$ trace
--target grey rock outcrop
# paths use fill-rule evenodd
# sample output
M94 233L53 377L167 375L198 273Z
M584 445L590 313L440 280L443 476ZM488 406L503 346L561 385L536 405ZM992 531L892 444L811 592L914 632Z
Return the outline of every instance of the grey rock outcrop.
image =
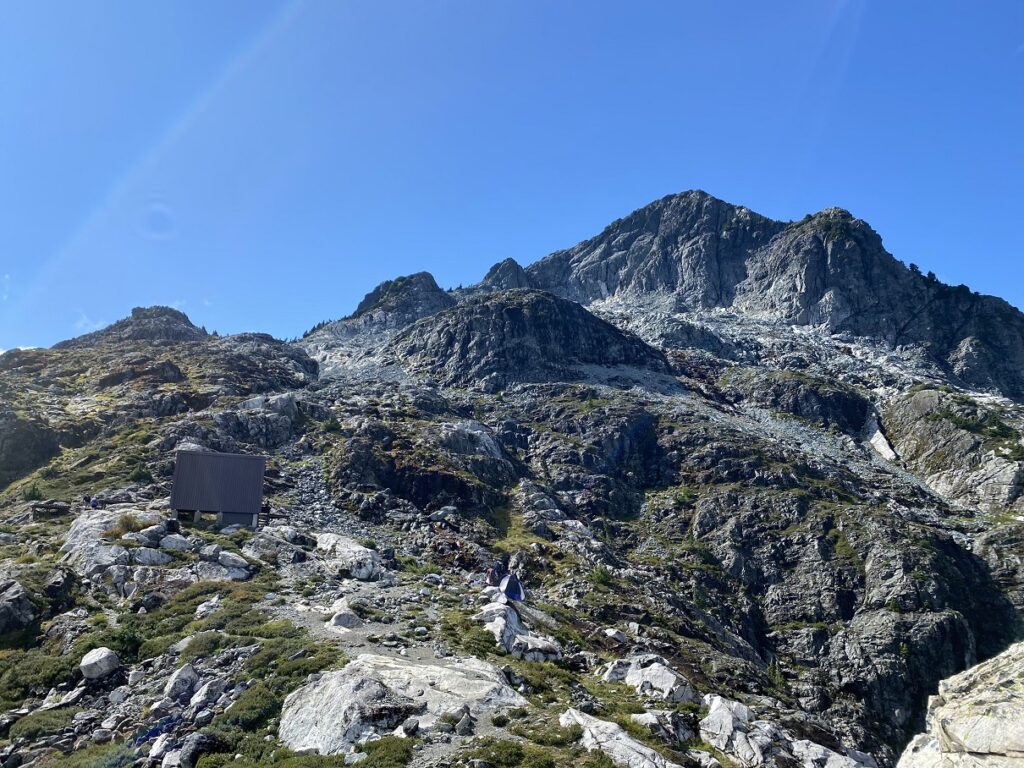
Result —
M348 538L336 534L324 533L316 536L318 554L322 557L326 565L333 573L365 581L370 581L379 578L382 568L380 557L378 553Z
M523 267L513 259L509 258L492 266L483 279L475 288L482 290L497 291L515 289L526 289L535 287L529 275Z
M854 750L845 750L841 753L805 739L796 738L778 724L757 717L751 709L742 703L711 694L703 698L709 712L699 722L700 736L704 741L727 755L745 768L767 765L787 766L795 759L806 768L877 768L874 758Z
M560 725L564 727L577 726L582 729L581 745L588 750L599 750L608 756L617 767L624 768L679 768L678 764L669 760L658 752L633 738L617 723L601 720L571 707L560 718Z
M827 381L795 371L764 371L753 369L734 369L723 375L724 392L734 400L746 402L795 416L823 428L833 428L852 436L859 437L863 432L873 409L871 402L865 395L839 383Z
M700 697L687 679L676 670L671 667L665 659L654 654L643 654L613 661L603 675L605 682L622 682L634 688L639 696L660 698L673 703L700 701Z
M652 735L670 746L676 747L684 745L694 739L696 734L690 725L687 718L677 712L669 710L649 710L644 712L631 715L630 719L635 723L649 730Z
M426 272L420 272L383 282L363 298L356 309L354 317L363 318L372 315L379 319L385 319L385 325L392 328L402 327L455 304L455 300L438 286L432 275Z
M446 659L427 662L374 654L361 654L344 667L345 674L358 677L371 677L385 683L390 690L416 701L421 708L420 726L429 727L445 714L459 709L474 717L483 714L527 705L527 701L511 687L502 672L489 663L473 657Z
M552 638L535 633L522 624L519 614L513 606L505 603L493 602L488 604L472 619L481 623L494 635L497 646L514 657L535 662L556 660L562 657L562 649L559 643Z
M609 225L602 233L569 249L556 252L527 267L527 272L536 286L585 304L614 295L640 295L653 292L675 293L686 307L730 306L735 296L736 287L747 275L746 261L754 251L765 246L786 225L765 218L745 208L731 205L698 190L662 198Z
M164 696L175 701L184 702L191 698L195 687L200 678L192 664L185 664L174 672L168 679L164 687Z
M381 735L395 728L409 716L420 712L420 707L413 701L392 691L380 681L370 678L351 677L340 673L327 673L290 694L284 702L278 734L281 741L293 751L312 751L323 755L344 754L351 751L356 742L370 736Z
M38 611L33 603L29 594L19 582L12 580L0 584L0 636L27 628L38 618Z
M898 768L962 768L977 766L990 766L994 768L1021 768L1024 764L1024 643L1017 643L996 657L941 682L937 694L929 699L926 732L914 737L899 759Z
M351 316L340 320L324 324L307 335L301 342L304 347L311 350L321 350L335 342L342 342L373 333L379 340L423 318L455 305L456 299L438 286L432 275L426 271L385 281L365 296Z
M894 399L884 414L885 427L900 458L938 493L953 502L991 512L1024 514L1024 435L1000 406L975 400L965 395L937 388L920 388Z
M284 702L278 734L282 742L291 749L315 751L320 754L346 754L361 739L388 734L412 715L417 715L417 727L431 725L442 715L464 705L471 714L525 705L526 701L508 686L501 673L485 662L474 659L427 664L393 657L363 654L338 671L324 673L289 695Z
M669 365L661 354L641 341L593 315L578 304L540 291L514 290L483 295L419 322L397 335L390 344L392 352L411 370L428 374L448 385L481 382L497 386L516 381L541 381L556 378L579 378L585 366L621 366L668 374Z
M18 413L6 403L0 401L0 490L11 481L49 460L59 452L58 434L41 418Z

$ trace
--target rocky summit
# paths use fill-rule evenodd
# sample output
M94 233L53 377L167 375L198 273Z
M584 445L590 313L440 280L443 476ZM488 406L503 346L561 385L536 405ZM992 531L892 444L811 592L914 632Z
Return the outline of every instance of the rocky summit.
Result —
M589 240L524 266L505 259L473 286L445 290L426 272L384 282L343 319L318 323L294 343L261 334L211 335L173 308L139 309L108 328L44 349L9 350L0 364L0 766L366 766L370 768L693 768L844 768L963 764L1019 765L1024 577L1024 315L1001 300L949 285L891 256L868 224L837 208L783 223L696 191L663 198L613 223ZM178 450L257 454L267 458L259 529L177 521L169 501ZM494 584L506 568L523 587Z

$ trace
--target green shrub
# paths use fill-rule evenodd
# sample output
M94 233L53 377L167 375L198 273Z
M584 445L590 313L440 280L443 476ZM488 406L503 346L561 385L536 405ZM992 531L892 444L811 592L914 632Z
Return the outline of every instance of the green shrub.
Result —
M577 682L575 676L569 671L552 662L533 662L518 660L510 660L510 665L525 681L528 686L538 693L545 694L545 698L550 699L552 695L560 691L564 691Z
M127 768L133 765L136 759L132 745L124 743L111 743L103 745L91 745L67 755L57 755L50 757L44 757L37 765L41 768L93 768Z
M517 768L523 761L525 750L521 743L509 740L502 740L490 738L483 741L471 754L472 758L482 760L493 765L497 768Z
M122 536L127 533L140 531L147 525L133 515L125 513L121 515L115 525L104 532L104 536L113 538Z
M483 658L490 654L503 654L504 652L497 644L493 635L479 624L473 623L467 615L458 611L450 611L443 618L441 624L441 633L451 643L467 654Z
M32 485L23 492L23 497L25 501L35 501L42 500L43 496L42 492L39 488L38 484L34 482Z
M30 740L34 740L44 735L51 735L60 731L71 723L74 715L81 711L80 709L54 709L34 712L21 718L10 727L9 734L12 740L18 738L24 738Z
M600 750L593 750L587 752L583 759L575 761L573 764L579 768L618 768L607 754Z
M566 746L577 743L582 736L583 730L577 723L565 728L549 722L540 722L538 723L518 723L509 728L510 732L542 746Z
M202 657L208 657L213 655L219 650L229 644L230 640L224 633L213 631L204 631L196 635L186 646L182 655L183 659L189 661Z
M610 588L615 585L615 579L610 569L603 565L598 565L589 573L589 579L594 585Z
M365 768L404 768L409 762L413 752L414 740L396 736L389 735L356 747L358 750L366 754L367 758L360 763Z
M182 638L177 633L157 636L144 641L140 647L137 655L139 660L149 659L163 654L175 643Z
M238 727L244 730L252 730L260 726L272 717L279 713L283 700L279 697L262 681L258 681L240 695L234 704L220 719L222 723Z
M148 484L153 482L153 476L144 463L139 462L127 476L128 480L132 482Z
M524 744L509 740L502 740L491 738L484 738L470 754L471 759L479 759L491 764L498 768L556 768L558 753L550 749L528 744Z
M72 653L61 655L52 655L39 648L26 651L17 650L0 653L0 700L20 703L31 694L36 693L42 695L57 684L70 678L80 657Z

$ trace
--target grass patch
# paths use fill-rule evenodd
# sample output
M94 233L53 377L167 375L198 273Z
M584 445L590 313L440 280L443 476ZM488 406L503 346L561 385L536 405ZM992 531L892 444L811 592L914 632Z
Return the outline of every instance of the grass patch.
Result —
M570 687L578 681L574 674L552 662L533 662L509 658L506 661L533 691L533 695L545 704L557 702L567 703Z
M182 654L182 659L188 661L194 660L198 658L211 656L230 642L229 638L222 632L212 631L205 631L196 635L185 648Z
M557 747L564 747L574 744L579 741L583 733L582 727L576 724L566 727L547 721L538 722L522 722L514 724L509 728L509 732L542 746Z
M121 515L115 525L104 532L104 537L113 538L118 538L128 533L140 531L148 526L133 515L125 513Z
M403 572L418 576L430 574L441 574L440 568L432 563L412 556L400 555L397 558Z
M592 584L610 589L615 586L615 580L611 570L607 566L599 565L592 569L588 577Z
M128 480L135 483L148 484L153 482L153 477L151 473L148 469L145 464L139 461L127 476Z
M847 562L852 565L863 575L865 571L865 567L862 559L844 534L837 528L832 528L827 532L826 537L832 544L834 553L836 558Z
M91 768L127 768L135 763L136 759L133 748L130 744L120 743L111 743L103 745L91 745L67 755L57 755L43 758L38 765L42 768Z
M30 741L34 740L44 735L51 735L60 731L71 724L73 717L82 709L70 708L39 711L34 712L18 720L10 727L9 734L11 739L24 738Z
M485 658L490 654L504 655L504 650L498 646L493 635L480 624L472 622L468 615L456 610L445 612L442 618L441 625L441 635L452 644L467 654Z
M485 738L469 755L470 759L479 759L498 768L556 768L558 762L550 750L512 740Z
M415 741L412 739L389 735L368 743L357 746L357 750L366 754L367 758L360 763L365 768L404 768L411 759Z

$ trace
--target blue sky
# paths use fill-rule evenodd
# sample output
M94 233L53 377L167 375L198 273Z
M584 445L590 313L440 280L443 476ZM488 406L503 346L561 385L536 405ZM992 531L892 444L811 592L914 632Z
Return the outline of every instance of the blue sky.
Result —
M783 220L837 204L872 223L896 257L1024 307L1024 2L813 0L774 3L574 0L240 1L5 0L0 15L0 347L47 345L117 319L137 305L173 304L212 331L262 330L290 338L322 319L343 316L382 279L426 268L445 286L476 282L493 262L512 256L524 264L594 234L610 221L664 194L697 187Z

